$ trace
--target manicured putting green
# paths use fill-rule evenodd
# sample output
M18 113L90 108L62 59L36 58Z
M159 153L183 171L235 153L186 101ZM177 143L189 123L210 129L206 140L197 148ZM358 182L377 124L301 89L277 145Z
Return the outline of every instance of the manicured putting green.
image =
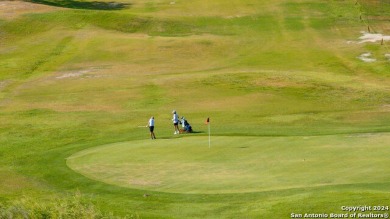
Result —
M355 135L343 135L308 137L228 137L224 136L212 137L212 146L208 149L208 138L201 136L176 138L172 139L142 140L118 143L95 147L77 153L68 158L67 163L70 168L92 179L119 186L147 190L178 193L237 193L321 186L327 185L390 182L390 174L388 170L390 146L390 134L357 134Z

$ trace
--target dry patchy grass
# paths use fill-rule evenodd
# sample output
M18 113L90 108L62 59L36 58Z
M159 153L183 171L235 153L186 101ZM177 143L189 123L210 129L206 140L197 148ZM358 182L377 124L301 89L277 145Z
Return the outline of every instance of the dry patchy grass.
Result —
M63 10L65 9L38 4L31 3L23 1L0 1L0 19L14 19L22 15L32 13L43 13Z

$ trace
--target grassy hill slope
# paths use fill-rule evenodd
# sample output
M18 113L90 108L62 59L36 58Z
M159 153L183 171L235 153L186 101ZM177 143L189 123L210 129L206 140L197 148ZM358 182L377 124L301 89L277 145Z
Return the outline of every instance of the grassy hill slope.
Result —
M380 133L387 136L390 129L390 88L389 41L360 44L361 31L367 31L367 24L378 33L389 35L389 4L383 1L368 1L359 5L352 1L275 0L194 1L136 0L118 3L83 1L32 0L28 1L0 1L0 158L0 190L0 202L9 205L26 196L44 203L59 197L65 199L78 191L102 211L121 216L137 214L144 218L188 218L211 217L288 218L291 212L333 211L343 205L362 204L389 204L388 191L390 184L385 179L369 184L355 184L279 190L239 194L187 194L157 192L149 197L142 196L150 191L118 187L91 180L66 167L66 158L79 151L99 145L148 138L147 130L136 127L145 124L152 114L156 119L156 133L159 138L174 138L170 112L174 109L187 118L199 136L206 135L205 118L211 117L213 134L221 136L328 136ZM365 62L357 57L368 52L377 61Z

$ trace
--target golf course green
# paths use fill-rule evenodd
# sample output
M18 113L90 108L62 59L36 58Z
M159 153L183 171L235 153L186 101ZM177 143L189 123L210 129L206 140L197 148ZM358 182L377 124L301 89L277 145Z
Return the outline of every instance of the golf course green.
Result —
M291 218L292 213L348 213L341 206L390 206L390 200L390 59L390 2L382 0L209 0L17 0L0 2L0 219L21 218L149 218L176 219L199 218ZM193 133L175 135L172 120L172 110L186 118L193 128ZM145 127L152 115L155 119L155 140L150 139L149 129ZM390 213L386 210L365 213ZM211 131L211 143L209 147L209 127ZM210 126L204 124L208 117Z
M386 134L362 135L350 135L315 137L225 137L221 136L213 137L213 146L208 148L208 137L187 137L178 139L142 140L105 145L81 151L68 158L67 163L72 169L92 179L119 186L146 190L176 193L189 193L196 194L213 193L217 194L226 193L238 193L268 191L272 191L295 188L301 188L348 184L376 183L390 180L390 173L387 168L388 160L388 144L390 140L390 135Z

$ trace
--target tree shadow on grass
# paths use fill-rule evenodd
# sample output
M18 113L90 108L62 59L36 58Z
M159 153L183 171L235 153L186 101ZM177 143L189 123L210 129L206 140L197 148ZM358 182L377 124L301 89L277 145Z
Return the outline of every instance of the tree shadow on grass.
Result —
M26 2L30 2L32 3L48 5L52 6L77 9L99 10L118 10L126 8L132 5L129 3L110 2L90 1L65 0L25 0Z

